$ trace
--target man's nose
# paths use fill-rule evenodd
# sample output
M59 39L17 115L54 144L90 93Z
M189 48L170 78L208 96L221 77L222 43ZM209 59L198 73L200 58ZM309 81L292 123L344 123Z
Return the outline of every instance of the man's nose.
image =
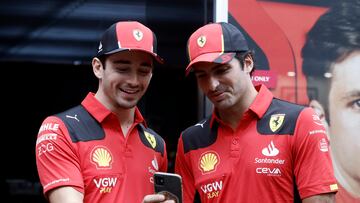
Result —
M214 77L209 77L209 90L214 91L215 91L219 84L219 81Z

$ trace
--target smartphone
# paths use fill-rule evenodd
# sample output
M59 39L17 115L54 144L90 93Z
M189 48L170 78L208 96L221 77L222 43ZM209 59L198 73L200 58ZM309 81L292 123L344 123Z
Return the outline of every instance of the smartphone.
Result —
M182 203L182 179L180 175L174 173L156 172L154 174L154 183L155 193L164 194L167 199L171 199L175 200L176 203Z

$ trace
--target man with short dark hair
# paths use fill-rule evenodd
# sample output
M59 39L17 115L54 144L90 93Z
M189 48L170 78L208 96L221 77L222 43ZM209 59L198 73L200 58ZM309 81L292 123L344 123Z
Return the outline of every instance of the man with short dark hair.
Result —
M211 116L188 128L182 132L178 144L175 171L183 177L184 203L193 202L197 192L202 203L219 202L277 202L293 202L297 193L304 202L334 202L334 195L337 190L337 186L328 149L328 141L324 127L317 116L311 108L301 106L274 98L271 92L263 85L254 87L251 80L251 74L254 69L254 56L241 32L234 26L228 23L212 23L204 26L195 31L189 38L187 48L190 62L186 69L186 73L194 72L199 87L215 107Z
M153 182L153 174L157 171L167 172L167 154L164 140L146 125L145 121L136 105L146 91L152 77L154 61L162 62L156 51L156 38L154 33L141 23L134 21L122 21L114 24L105 31L100 42L96 55L92 61L93 72L99 81L97 93L89 93L80 105L58 114L46 118L40 128L36 145L36 160L38 172L45 195L51 203L58 203L71 202L75 203L90 202L162 202L166 198L162 195L146 195L154 193Z

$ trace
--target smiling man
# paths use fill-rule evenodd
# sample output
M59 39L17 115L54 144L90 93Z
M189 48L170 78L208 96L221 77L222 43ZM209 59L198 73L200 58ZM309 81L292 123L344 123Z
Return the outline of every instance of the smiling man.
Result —
M145 121L136 105L148 88L152 76L154 61L163 62L156 52L156 38L154 33L141 23L132 21L115 23L105 31L100 42L96 57L92 61L93 71L99 82L97 92L88 94L81 104L64 112L46 118L40 128L36 145L36 161L39 175L45 195L51 203L70 202L74 203L91 202L143 202L161 202L166 198L161 195L155 195L145 196L154 193L153 184L153 174L157 171L167 172L167 160L166 147L163 139L152 130L146 126Z

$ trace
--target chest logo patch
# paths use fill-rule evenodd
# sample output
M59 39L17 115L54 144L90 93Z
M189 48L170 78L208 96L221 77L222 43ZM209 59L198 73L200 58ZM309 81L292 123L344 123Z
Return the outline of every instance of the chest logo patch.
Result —
M199 167L203 174L208 173L215 171L217 166L220 162L220 160L219 156L216 152L210 151L211 152L206 152L202 154L199 160Z
M108 149L102 146L97 146L92 150L91 157L91 162L96 165L97 169L111 169L111 165L113 161L112 155Z
M275 146L272 140L271 143L266 147L262 149L262 154L266 156L275 156L279 154L279 151Z
M154 135L151 134L145 131L144 130L144 134L147 140L152 147L153 148L155 149L156 145L157 145L156 140L154 136Z
M282 125L284 121L285 115L286 114L274 114L273 116L272 114L269 122L269 126L272 132L274 132L278 130Z

